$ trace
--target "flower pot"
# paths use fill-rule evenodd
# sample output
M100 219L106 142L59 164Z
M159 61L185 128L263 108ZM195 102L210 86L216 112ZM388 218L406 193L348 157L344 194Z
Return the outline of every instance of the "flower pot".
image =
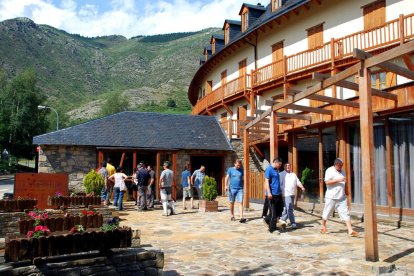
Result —
M214 201L200 200L200 203L199 208L200 212L218 212L218 201Z

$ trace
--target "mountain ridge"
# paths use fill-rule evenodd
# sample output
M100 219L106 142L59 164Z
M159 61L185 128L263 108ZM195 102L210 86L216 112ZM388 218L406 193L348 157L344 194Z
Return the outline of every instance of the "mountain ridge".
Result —
M128 39L119 35L103 36L90 38L68 33L50 26L38 24L27 18L16 18L0 22L0 70L4 70L8 79L28 68L34 68L37 75L39 87L47 97L47 103L65 113L73 120L82 120L94 118L99 114L99 103L105 102L105 95L112 93L118 93L123 97L129 97L130 110L162 111L164 104L168 99L172 99L177 105L177 109L170 112L189 113L191 107L187 98L187 88L198 66L203 47L209 40L212 34L217 33L219 29L211 28L200 31L149 36L138 36ZM82 110L92 103L96 106L85 117Z

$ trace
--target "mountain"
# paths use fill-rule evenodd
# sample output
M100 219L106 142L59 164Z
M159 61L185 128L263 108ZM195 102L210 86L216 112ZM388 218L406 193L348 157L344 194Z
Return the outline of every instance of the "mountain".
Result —
M189 113L191 107L187 99L187 88L198 66L203 47L209 40L212 34L216 33L220 30L212 28L197 32L147 36L139 36L129 39L118 35L90 38L65 32L46 25L39 25L26 18L17 18L0 22L0 68L10 78L28 68L35 69L38 79L38 85L43 93L47 96L47 103L70 116L71 120L83 120L96 117L100 111L100 107L105 101L105 95L112 93L118 93L129 101L131 110L162 111L165 107L168 100L173 100L178 107L170 112Z

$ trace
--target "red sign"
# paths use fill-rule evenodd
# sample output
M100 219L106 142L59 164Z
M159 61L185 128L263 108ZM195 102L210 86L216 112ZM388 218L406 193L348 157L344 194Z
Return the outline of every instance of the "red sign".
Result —
M38 201L37 207L41 209L50 208L47 204L48 200L48 196L54 196L56 192L60 192L64 196L68 196L69 191L68 188L68 173L54 173L56 174L48 173L15 173L14 198L17 199L18 197L31 198L37 199Z

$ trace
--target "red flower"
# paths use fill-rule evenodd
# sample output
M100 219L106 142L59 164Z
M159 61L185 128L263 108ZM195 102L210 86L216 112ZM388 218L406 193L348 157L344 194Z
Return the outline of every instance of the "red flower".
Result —
M28 231L27 236L28 237L32 237L34 233L33 231Z

